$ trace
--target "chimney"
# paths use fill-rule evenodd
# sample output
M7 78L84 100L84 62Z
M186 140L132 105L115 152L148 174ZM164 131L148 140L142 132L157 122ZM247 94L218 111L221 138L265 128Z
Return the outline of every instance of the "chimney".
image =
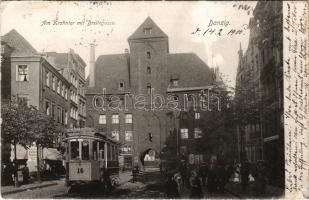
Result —
M95 85L95 44L91 43L90 46L90 50L89 67L89 87L94 87Z
M131 76L130 71L130 56L129 51L126 47L124 51L124 53L126 58L128 69L129 79L129 83L131 86L131 77L130 74Z

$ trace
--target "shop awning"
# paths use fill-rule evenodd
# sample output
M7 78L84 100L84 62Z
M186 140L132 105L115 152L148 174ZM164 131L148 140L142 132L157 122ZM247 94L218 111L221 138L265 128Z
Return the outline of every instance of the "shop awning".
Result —
M43 159L54 160L62 160L63 155L56 149L54 148L44 148L43 151Z

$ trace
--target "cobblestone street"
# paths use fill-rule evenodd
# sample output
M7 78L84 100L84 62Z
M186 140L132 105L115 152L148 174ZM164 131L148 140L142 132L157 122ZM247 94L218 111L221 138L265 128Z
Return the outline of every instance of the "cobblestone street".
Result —
M155 171L156 172L146 172L141 174L136 182L131 182L131 173L125 173L120 175L121 179L120 184L114 191L109 194L102 194L99 188L94 188L88 185L78 187L71 191L69 187L64 186L64 180L57 181L57 185L48 186L44 188L29 190L12 194L3 195L4 198L13 198L17 199L22 198L84 198L118 198L122 199L133 198L166 198L164 184L164 179L161 177L159 172ZM204 187L204 198L231 198L235 197L228 193L218 194L220 193L215 193L209 194ZM185 188L181 190L181 198L189 198L190 194L190 189Z

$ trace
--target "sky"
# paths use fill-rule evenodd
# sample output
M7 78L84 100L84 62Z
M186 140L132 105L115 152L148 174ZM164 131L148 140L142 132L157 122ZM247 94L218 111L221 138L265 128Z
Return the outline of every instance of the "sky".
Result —
M217 65L227 85L234 86L238 62L238 52L241 41L243 51L247 48L249 36L249 30L247 26L252 15L252 10L257 2L224 2L220 1L194 2L84 2L61 2L19 1L1 3L1 36L13 29L20 33L37 51L42 52L54 51L59 53L66 52L71 48L82 57L88 65L89 59L89 43L96 43L96 59L99 55L123 53L125 48L129 48L127 39L148 16L169 36L170 53L178 53L191 52L196 54L211 67ZM243 31L238 34L228 34L232 29ZM88 75L89 69L87 64L86 75Z

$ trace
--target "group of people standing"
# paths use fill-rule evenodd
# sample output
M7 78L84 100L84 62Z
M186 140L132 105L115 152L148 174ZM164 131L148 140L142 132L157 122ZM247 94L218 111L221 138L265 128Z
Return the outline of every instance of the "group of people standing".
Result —
M24 164L22 168L22 166L15 165L17 164L13 162L10 162L2 165L1 180L1 185L5 186L9 185L13 185L16 178L16 174L17 176L19 171L22 175L22 180L18 180L22 182L22 184L28 184L29 180L29 169L27 166L27 164Z
M210 165L203 164L199 167L189 166L184 162L181 163L176 173L168 174L166 185L166 193L169 198L175 198L180 197L179 191L180 191L184 188L190 189L190 198L204 198L203 189L206 187L208 193L220 192L224 192L224 187L228 182L234 171L234 167L231 165L225 165L211 161Z
M182 162L178 168L176 173L175 171L167 175L166 189L166 193L169 198L176 198L180 197L179 192L184 188L190 188L190 198L204 198L203 189L205 186L208 193L224 193L226 184L230 181L237 182L241 184L241 188L243 192L246 191L249 184L249 182L254 182L253 187L255 192L261 194L265 193L266 183L266 171L265 163L257 163L253 165L247 162L243 162L242 165L240 163L230 164L224 164L213 159L208 166L205 163L198 167L194 166L187 166L186 162Z

